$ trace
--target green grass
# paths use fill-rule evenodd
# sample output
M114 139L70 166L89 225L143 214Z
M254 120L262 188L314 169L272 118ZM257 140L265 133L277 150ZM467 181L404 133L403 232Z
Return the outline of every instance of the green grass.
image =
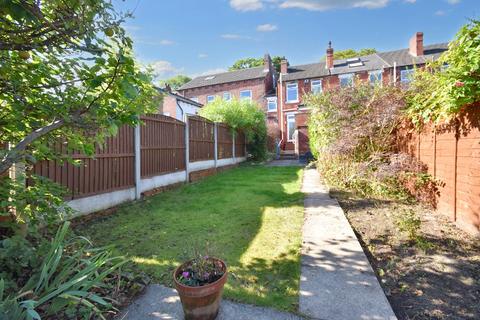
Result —
M226 260L230 274L224 293L225 297L238 301L293 311L297 310L300 272L301 229L303 220L303 195L300 191L302 169L295 167L242 166L210 177L200 182L188 185L124 206L115 214L102 220L96 220L76 229L77 233L88 236L97 244L103 245L114 244L118 253L129 257L132 263L129 267L135 272L145 272L156 282L171 286L173 269L192 255L194 249L203 250L207 247L210 254Z

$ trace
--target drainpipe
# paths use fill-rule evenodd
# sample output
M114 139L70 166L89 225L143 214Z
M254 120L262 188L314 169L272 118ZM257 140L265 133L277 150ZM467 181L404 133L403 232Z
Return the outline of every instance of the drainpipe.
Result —
M396 60L393 65L393 84L396 85L397 81L397 65Z
M283 143L284 139L284 121L283 102L283 85L282 83L283 79L283 75L281 72L279 77L280 87L280 116L281 134L281 140Z

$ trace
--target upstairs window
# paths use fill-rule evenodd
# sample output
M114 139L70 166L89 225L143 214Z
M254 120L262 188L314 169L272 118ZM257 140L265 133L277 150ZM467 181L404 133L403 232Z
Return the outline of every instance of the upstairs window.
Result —
M215 98L215 96L213 95L208 95L207 98L207 103L208 103L212 102Z
M382 70L375 70L370 72L369 73L369 83L373 85L378 84L382 84Z
M223 100L228 101L232 100L231 99L231 95L230 92L224 92L223 95Z
M191 100L198 103L199 101L198 97L195 96L195 97L190 98L190 100Z
M276 97L274 98L268 98L267 109L268 112L272 112L277 110L277 99Z
M287 102L298 102L298 84L296 83L287 83L287 87L286 94Z
M312 80L311 83L311 92L314 94L318 94L322 92L322 80Z
M354 75L353 73L349 73L347 74L343 74L339 75L340 85L341 88L352 87L354 84L353 79L354 81Z
M400 77L400 79L401 83L406 84L410 83L412 81L415 70L413 69L404 69L406 70L401 70Z
M252 91L250 90L244 90L240 91L240 100L249 99L247 100L252 100Z

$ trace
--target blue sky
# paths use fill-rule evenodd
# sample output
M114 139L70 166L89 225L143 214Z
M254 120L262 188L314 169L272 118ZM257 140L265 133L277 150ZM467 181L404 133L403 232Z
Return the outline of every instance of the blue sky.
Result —
M407 47L409 38L417 31L423 31L426 44L450 41L468 18L480 18L480 0L172 0L113 0L119 11L133 11L135 18L127 21L125 27L134 40L135 54L142 63L151 64L160 79L167 78L179 74L194 76L224 71L238 58L263 56L266 51L272 55L285 55L292 65L317 62L324 54L328 41L332 40L334 49L359 48L372 47L380 51L392 50Z

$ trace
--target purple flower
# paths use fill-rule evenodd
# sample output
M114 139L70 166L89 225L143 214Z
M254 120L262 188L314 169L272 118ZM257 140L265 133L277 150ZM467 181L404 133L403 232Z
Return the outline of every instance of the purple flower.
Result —
M183 273L182 271L182 277L185 278L189 278L190 275L189 272L184 271Z

